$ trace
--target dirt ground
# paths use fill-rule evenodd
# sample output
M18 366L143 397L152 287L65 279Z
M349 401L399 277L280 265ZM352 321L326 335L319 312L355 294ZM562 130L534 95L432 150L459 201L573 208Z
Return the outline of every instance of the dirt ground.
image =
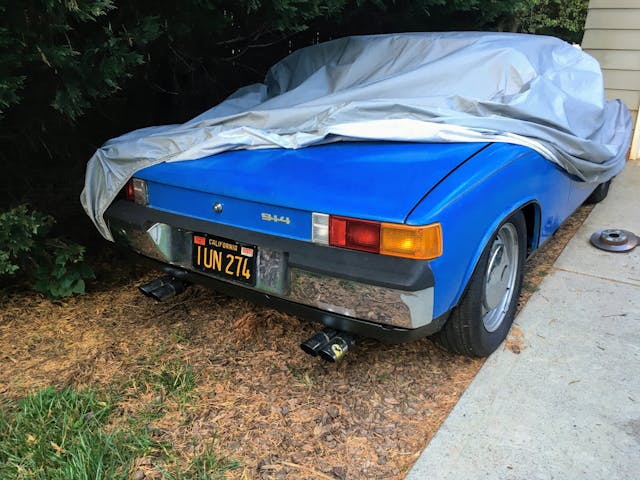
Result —
M148 425L186 461L213 439L218 454L237 460L241 466L228 474L228 478L289 479L402 479L483 363L447 353L427 339L404 345L389 346L365 339L338 365L327 364L301 353L299 343L318 330L316 325L194 286L179 298L159 304L138 294L136 286L155 275L137 267L128 267L109 249L95 265L98 276L86 295L55 304L30 291L0 291L0 398L17 398L44 386L89 386L126 392L119 406L124 416L143 411L158 397L139 380L145 372L159 371L166 365L180 363L195 373L195 388L188 400L165 400L163 413ZM532 293L564 246L589 213L591 207L583 207L569 219L556 236L527 263L521 306ZM521 350L518 331L512 333L504 346L517 355ZM141 461L148 478L157 478L152 463Z

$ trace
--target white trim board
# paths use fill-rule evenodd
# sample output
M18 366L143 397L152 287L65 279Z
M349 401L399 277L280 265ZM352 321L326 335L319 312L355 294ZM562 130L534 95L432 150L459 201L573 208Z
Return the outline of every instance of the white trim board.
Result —
M635 160L640 158L640 105L639 107L639 113L636 119L635 129L633 134L630 152L629 159Z

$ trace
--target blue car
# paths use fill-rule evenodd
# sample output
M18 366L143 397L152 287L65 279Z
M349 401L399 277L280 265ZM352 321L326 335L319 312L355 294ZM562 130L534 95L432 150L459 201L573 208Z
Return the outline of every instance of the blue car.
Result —
M165 272L166 276L142 287L145 293L160 300L181 291L190 283L202 283L222 293L244 298L323 324L327 328L303 344L303 349L331 361L339 360L359 336L397 343L432 335L453 353L482 357L492 353L504 340L513 321L521 286L525 259L550 238L568 216L586 200L595 202L605 198L610 182L598 184L579 181L529 147L505 143L417 143L372 141L335 143L295 150L273 149L233 151L195 160L158 164L138 171L104 215L115 241L136 252Z

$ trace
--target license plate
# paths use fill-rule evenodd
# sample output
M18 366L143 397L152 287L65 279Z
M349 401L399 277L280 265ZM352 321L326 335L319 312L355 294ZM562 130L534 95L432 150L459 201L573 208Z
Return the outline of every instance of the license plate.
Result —
M256 260L258 251L256 246L240 243L233 240L202 233L193 233L192 266L198 270L219 277L252 286L256 284Z

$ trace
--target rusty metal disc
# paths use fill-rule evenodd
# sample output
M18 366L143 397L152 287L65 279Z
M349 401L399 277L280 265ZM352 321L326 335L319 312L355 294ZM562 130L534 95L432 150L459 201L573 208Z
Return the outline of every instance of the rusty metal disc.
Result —
M633 232L615 228L596 231L590 238L591 243L596 247L603 250L613 252L626 252L632 250L639 242L638 238Z

